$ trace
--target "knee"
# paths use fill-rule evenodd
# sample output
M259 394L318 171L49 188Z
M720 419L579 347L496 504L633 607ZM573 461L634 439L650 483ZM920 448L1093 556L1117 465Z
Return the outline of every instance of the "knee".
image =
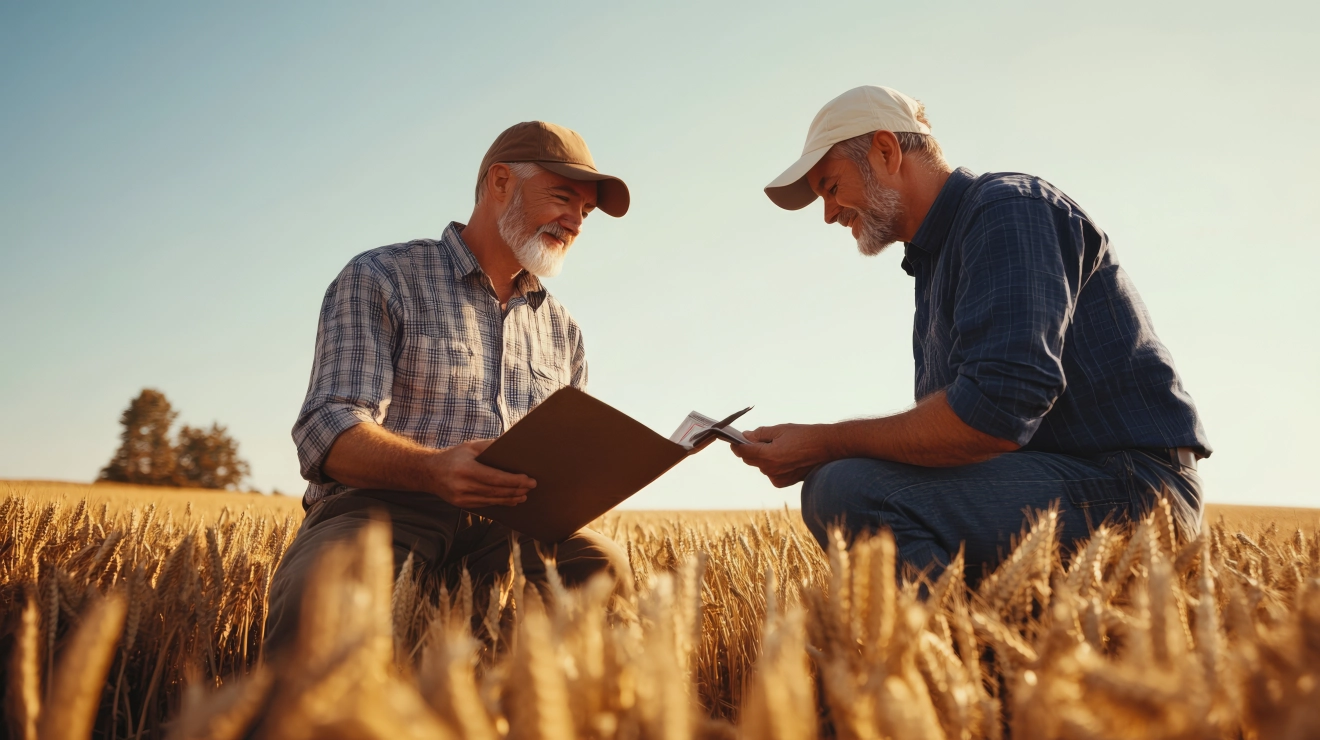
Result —
M290 549L275 570L270 583L265 622L263 629L263 649L267 658L278 656L292 648L301 620L301 606L309 565L307 557L299 557L300 553Z
M874 477L872 468L881 462L867 459L843 459L821 465L814 469L804 481L802 489L802 515L806 524L823 548L828 547L829 530L839 526L847 533L855 533L863 523L866 508L861 500L860 493L866 482Z

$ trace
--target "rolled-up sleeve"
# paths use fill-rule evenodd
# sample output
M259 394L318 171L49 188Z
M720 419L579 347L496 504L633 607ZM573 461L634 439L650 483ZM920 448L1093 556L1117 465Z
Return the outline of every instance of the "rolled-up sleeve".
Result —
M313 365L307 395L292 433L297 449L302 477L311 482L321 484L332 482L324 473L324 462L336 439L347 429L360 423L383 423L390 403L393 383L393 356L397 340L396 328L401 322L400 310L393 287L383 270L371 260L356 260L345 268L327 290L320 313Z
M1014 197L988 202L970 224L960 247L964 250L954 306L952 360L958 371L945 393L950 407L965 423L981 432L1025 446L1067 385L1061 357L1066 333L1074 309L1075 291L1066 270L1055 209L1048 203L1030 197Z

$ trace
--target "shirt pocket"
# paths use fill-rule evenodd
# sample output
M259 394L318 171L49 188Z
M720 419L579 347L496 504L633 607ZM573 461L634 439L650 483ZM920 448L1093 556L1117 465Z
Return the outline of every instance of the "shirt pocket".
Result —
M538 360L534 359L530 362L531 378L531 395L529 409L536 406L558 390L570 384L570 375L567 368L561 364L547 359Z
M408 370L403 374L405 383L420 401L438 400L443 397L478 398L481 394L483 371L481 364L469 344L461 340L448 337L419 334L413 337L410 343L412 357L405 357L400 370Z

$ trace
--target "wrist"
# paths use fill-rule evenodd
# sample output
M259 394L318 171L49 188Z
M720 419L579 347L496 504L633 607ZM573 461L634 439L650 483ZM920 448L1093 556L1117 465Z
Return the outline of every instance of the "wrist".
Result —
M822 463L850 457L844 437L840 432L840 424L818 424L815 431L816 446Z
M450 448L430 450L423 458L420 473L422 488L425 492L437 495L442 495L447 491L445 470Z

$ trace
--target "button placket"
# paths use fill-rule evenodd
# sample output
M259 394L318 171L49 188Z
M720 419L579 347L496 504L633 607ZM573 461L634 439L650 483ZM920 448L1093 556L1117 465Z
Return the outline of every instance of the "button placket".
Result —
M517 331L509 331L509 322L513 319L516 308L511 298L507 311L501 316L500 334L501 338L500 372L500 391L499 398L502 421L505 430L508 430L510 414L508 407L506 390L510 386L506 381L510 372L509 361L511 357L517 358L516 348L509 345L511 335L516 342Z
M499 399L502 422L506 431L510 424L511 414L508 405L507 391L511 388L519 394L523 393L526 380L519 382L516 373L521 372L526 360L517 344L523 333L519 315L529 309L526 297L521 294L510 297L507 307L501 314L501 324L500 389Z
M507 340L504 324L506 315L500 305L491 280L483 273L479 273L481 291L484 295L482 319L489 327L496 341L491 343L491 349L496 352L493 383L494 391L495 412L500 421L501 433L507 430L510 413L506 397L505 364L508 351L506 344Z

